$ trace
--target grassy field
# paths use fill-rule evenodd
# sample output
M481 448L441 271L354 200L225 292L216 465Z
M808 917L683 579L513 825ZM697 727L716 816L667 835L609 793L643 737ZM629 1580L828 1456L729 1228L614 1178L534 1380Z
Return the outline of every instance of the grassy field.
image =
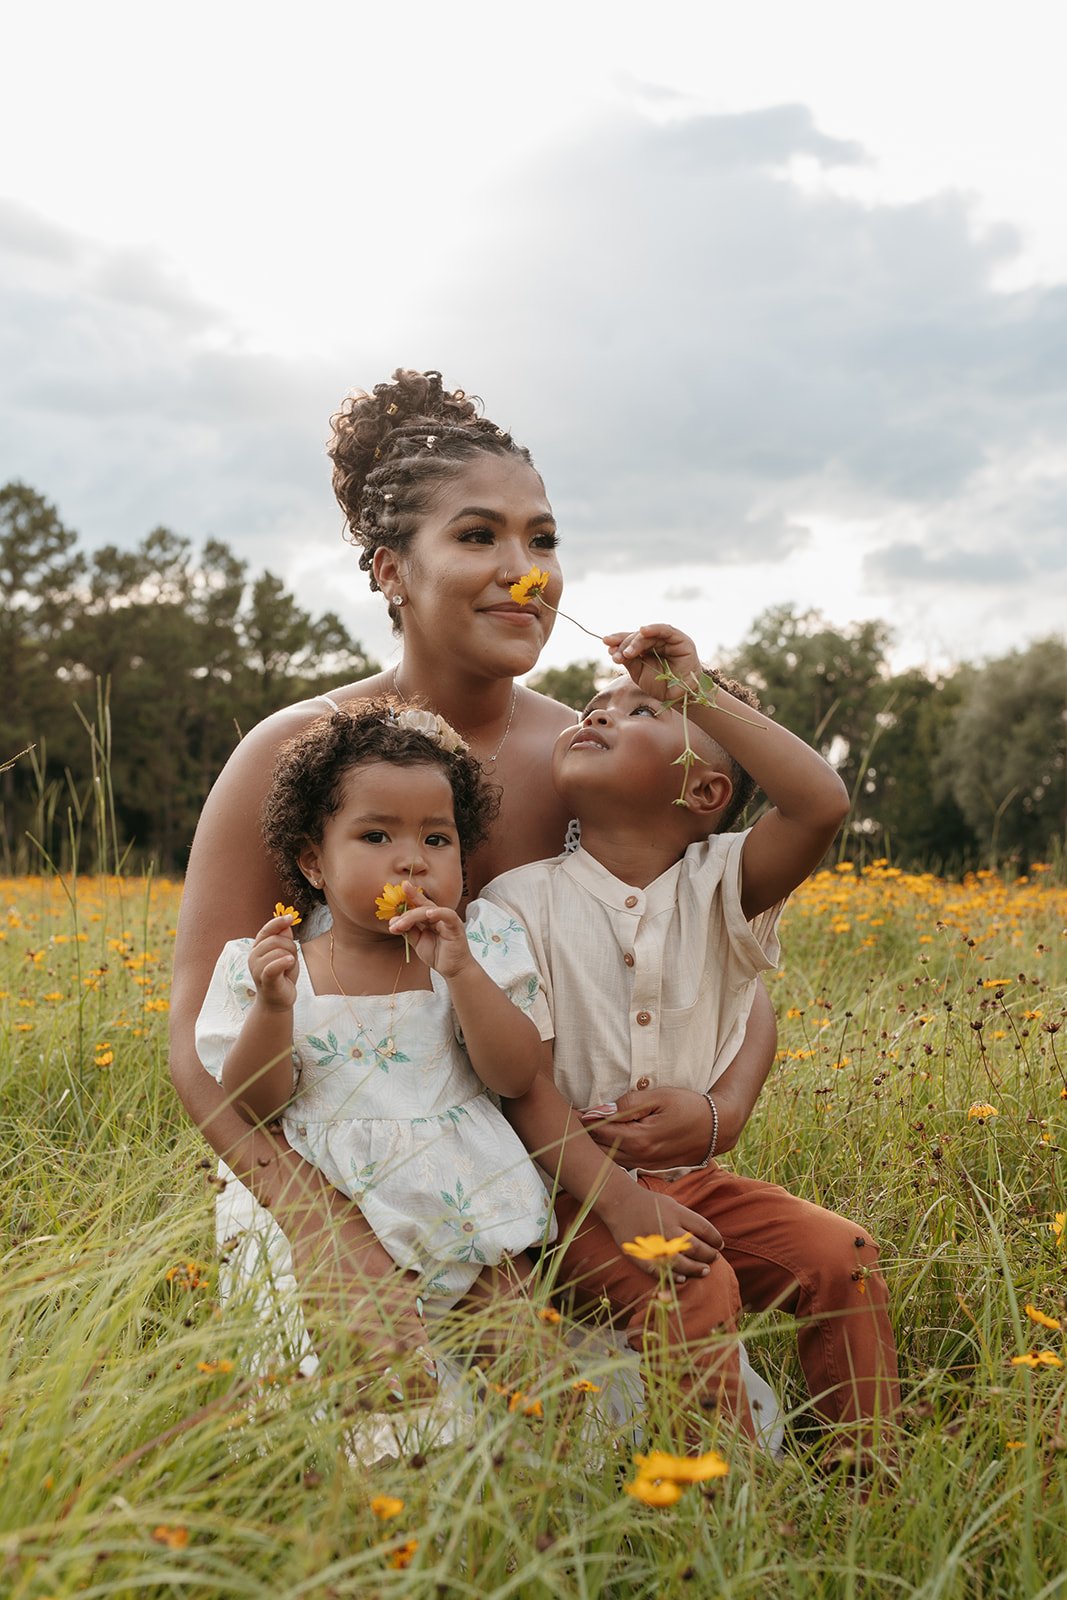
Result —
M734 1163L862 1220L882 1243L905 1384L904 1430L895 1470L861 1488L843 1469L827 1470L805 1414L790 1331L770 1317L746 1330L752 1359L782 1393L794 1424L782 1464L752 1452L708 1417L708 1441L729 1463L725 1476L687 1487L673 1506L648 1507L624 1491L634 1477L632 1436L592 1424L607 1369L534 1314L502 1387L474 1398L474 1425L452 1444L369 1467L351 1462L342 1445L361 1415L359 1368L303 1380L283 1361L264 1374L252 1360L262 1327L248 1306L218 1305L211 1218L214 1190L202 1143L180 1114L164 1065L169 963L180 885L135 878L0 881L0 1211L5 1236L0 1308L0 1594L7 1596L480 1596L595 1597L734 1596L1049 1597L1067 1594L1067 1258L1062 1147L1067 1139L1067 892L1039 867L1014 882L983 874L959 886L878 867L819 874L792 903L784 931L785 968L770 984L781 1022L779 1062ZM644 1449L670 1444L668 1420L680 1403L667 1373L652 1399Z

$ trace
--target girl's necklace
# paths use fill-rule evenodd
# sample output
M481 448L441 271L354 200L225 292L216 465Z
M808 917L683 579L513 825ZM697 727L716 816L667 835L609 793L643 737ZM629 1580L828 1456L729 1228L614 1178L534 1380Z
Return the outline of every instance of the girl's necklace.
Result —
M384 1038L375 1045L376 1054L386 1058L395 1055L397 1048L394 1033L413 1006L417 995L426 991L418 990L412 991L412 998L398 1019L396 1015L396 989L404 966L400 966L391 992L388 997L389 1011L389 1030ZM334 937L332 928L328 931L329 970L337 993L343 1000L346 1008L356 1024L359 1033L369 1040L372 1036L352 1004L352 997L348 996L337 976L334 961Z
M495 751L487 758L478 762L486 774L491 774L495 769L499 757L510 733L517 705L518 685L513 681L512 694L507 721L502 738ZM395 665L392 671L393 690L401 698L407 698L403 691L399 689L398 676L398 669Z

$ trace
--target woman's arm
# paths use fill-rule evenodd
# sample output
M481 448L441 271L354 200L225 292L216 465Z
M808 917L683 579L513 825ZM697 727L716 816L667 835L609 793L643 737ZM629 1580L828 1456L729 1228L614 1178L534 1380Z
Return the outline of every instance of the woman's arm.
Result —
M693 1239L686 1252L671 1259L672 1271L685 1276L703 1276L722 1243L721 1235L709 1221L665 1195L652 1193L635 1183L592 1142L574 1111L556 1088L552 1074L551 1043L542 1044L542 1066L531 1088L520 1098L506 1102L504 1109L529 1151L546 1171L554 1173L569 1195L596 1212L619 1246L639 1236L658 1233L674 1237L688 1232ZM637 1262L645 1271L656 1272L654 1264Z

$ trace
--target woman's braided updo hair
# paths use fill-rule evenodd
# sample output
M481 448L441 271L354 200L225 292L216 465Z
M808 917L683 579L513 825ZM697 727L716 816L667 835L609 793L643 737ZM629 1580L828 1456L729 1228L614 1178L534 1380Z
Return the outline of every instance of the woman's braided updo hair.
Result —
M378 547L400 552L410 541L435 487L458 463L467 462L481 452L515 456L532 466L530 454L492 421L478 413L476 401L460 390L446 392L439 372L396 369L392 382L377 384L370 394L360 391L349 396L332 419L328 453L333 463L332 484L347 524L346 539L360 547L360 567L369 573L372 591L379 588L371 567ZM399 618L394 614L393 625L399 632Z

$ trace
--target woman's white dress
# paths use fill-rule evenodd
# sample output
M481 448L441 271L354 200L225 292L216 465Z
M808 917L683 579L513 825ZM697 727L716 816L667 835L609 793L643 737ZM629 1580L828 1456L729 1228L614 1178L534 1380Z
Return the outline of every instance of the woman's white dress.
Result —
M525 1149L477 1077L464 1050L444 979L431 970L433 988L388 996L316 994L300 952L294 1020L294 1096L280 1119L289 1144L357 1205L382 1244L400 1267L420 1273L422 1293L448 1306L466 1294L484 1266L556 1236L547 1192ZM504 912L481 902L467 924L468 944L487 973L534 1022L543 1038L552 1034L547 1006L522 928ZM252 939L228 942L220 956L197 1023L196 1040L199 1058L217 1080L256 991L247 966Z

